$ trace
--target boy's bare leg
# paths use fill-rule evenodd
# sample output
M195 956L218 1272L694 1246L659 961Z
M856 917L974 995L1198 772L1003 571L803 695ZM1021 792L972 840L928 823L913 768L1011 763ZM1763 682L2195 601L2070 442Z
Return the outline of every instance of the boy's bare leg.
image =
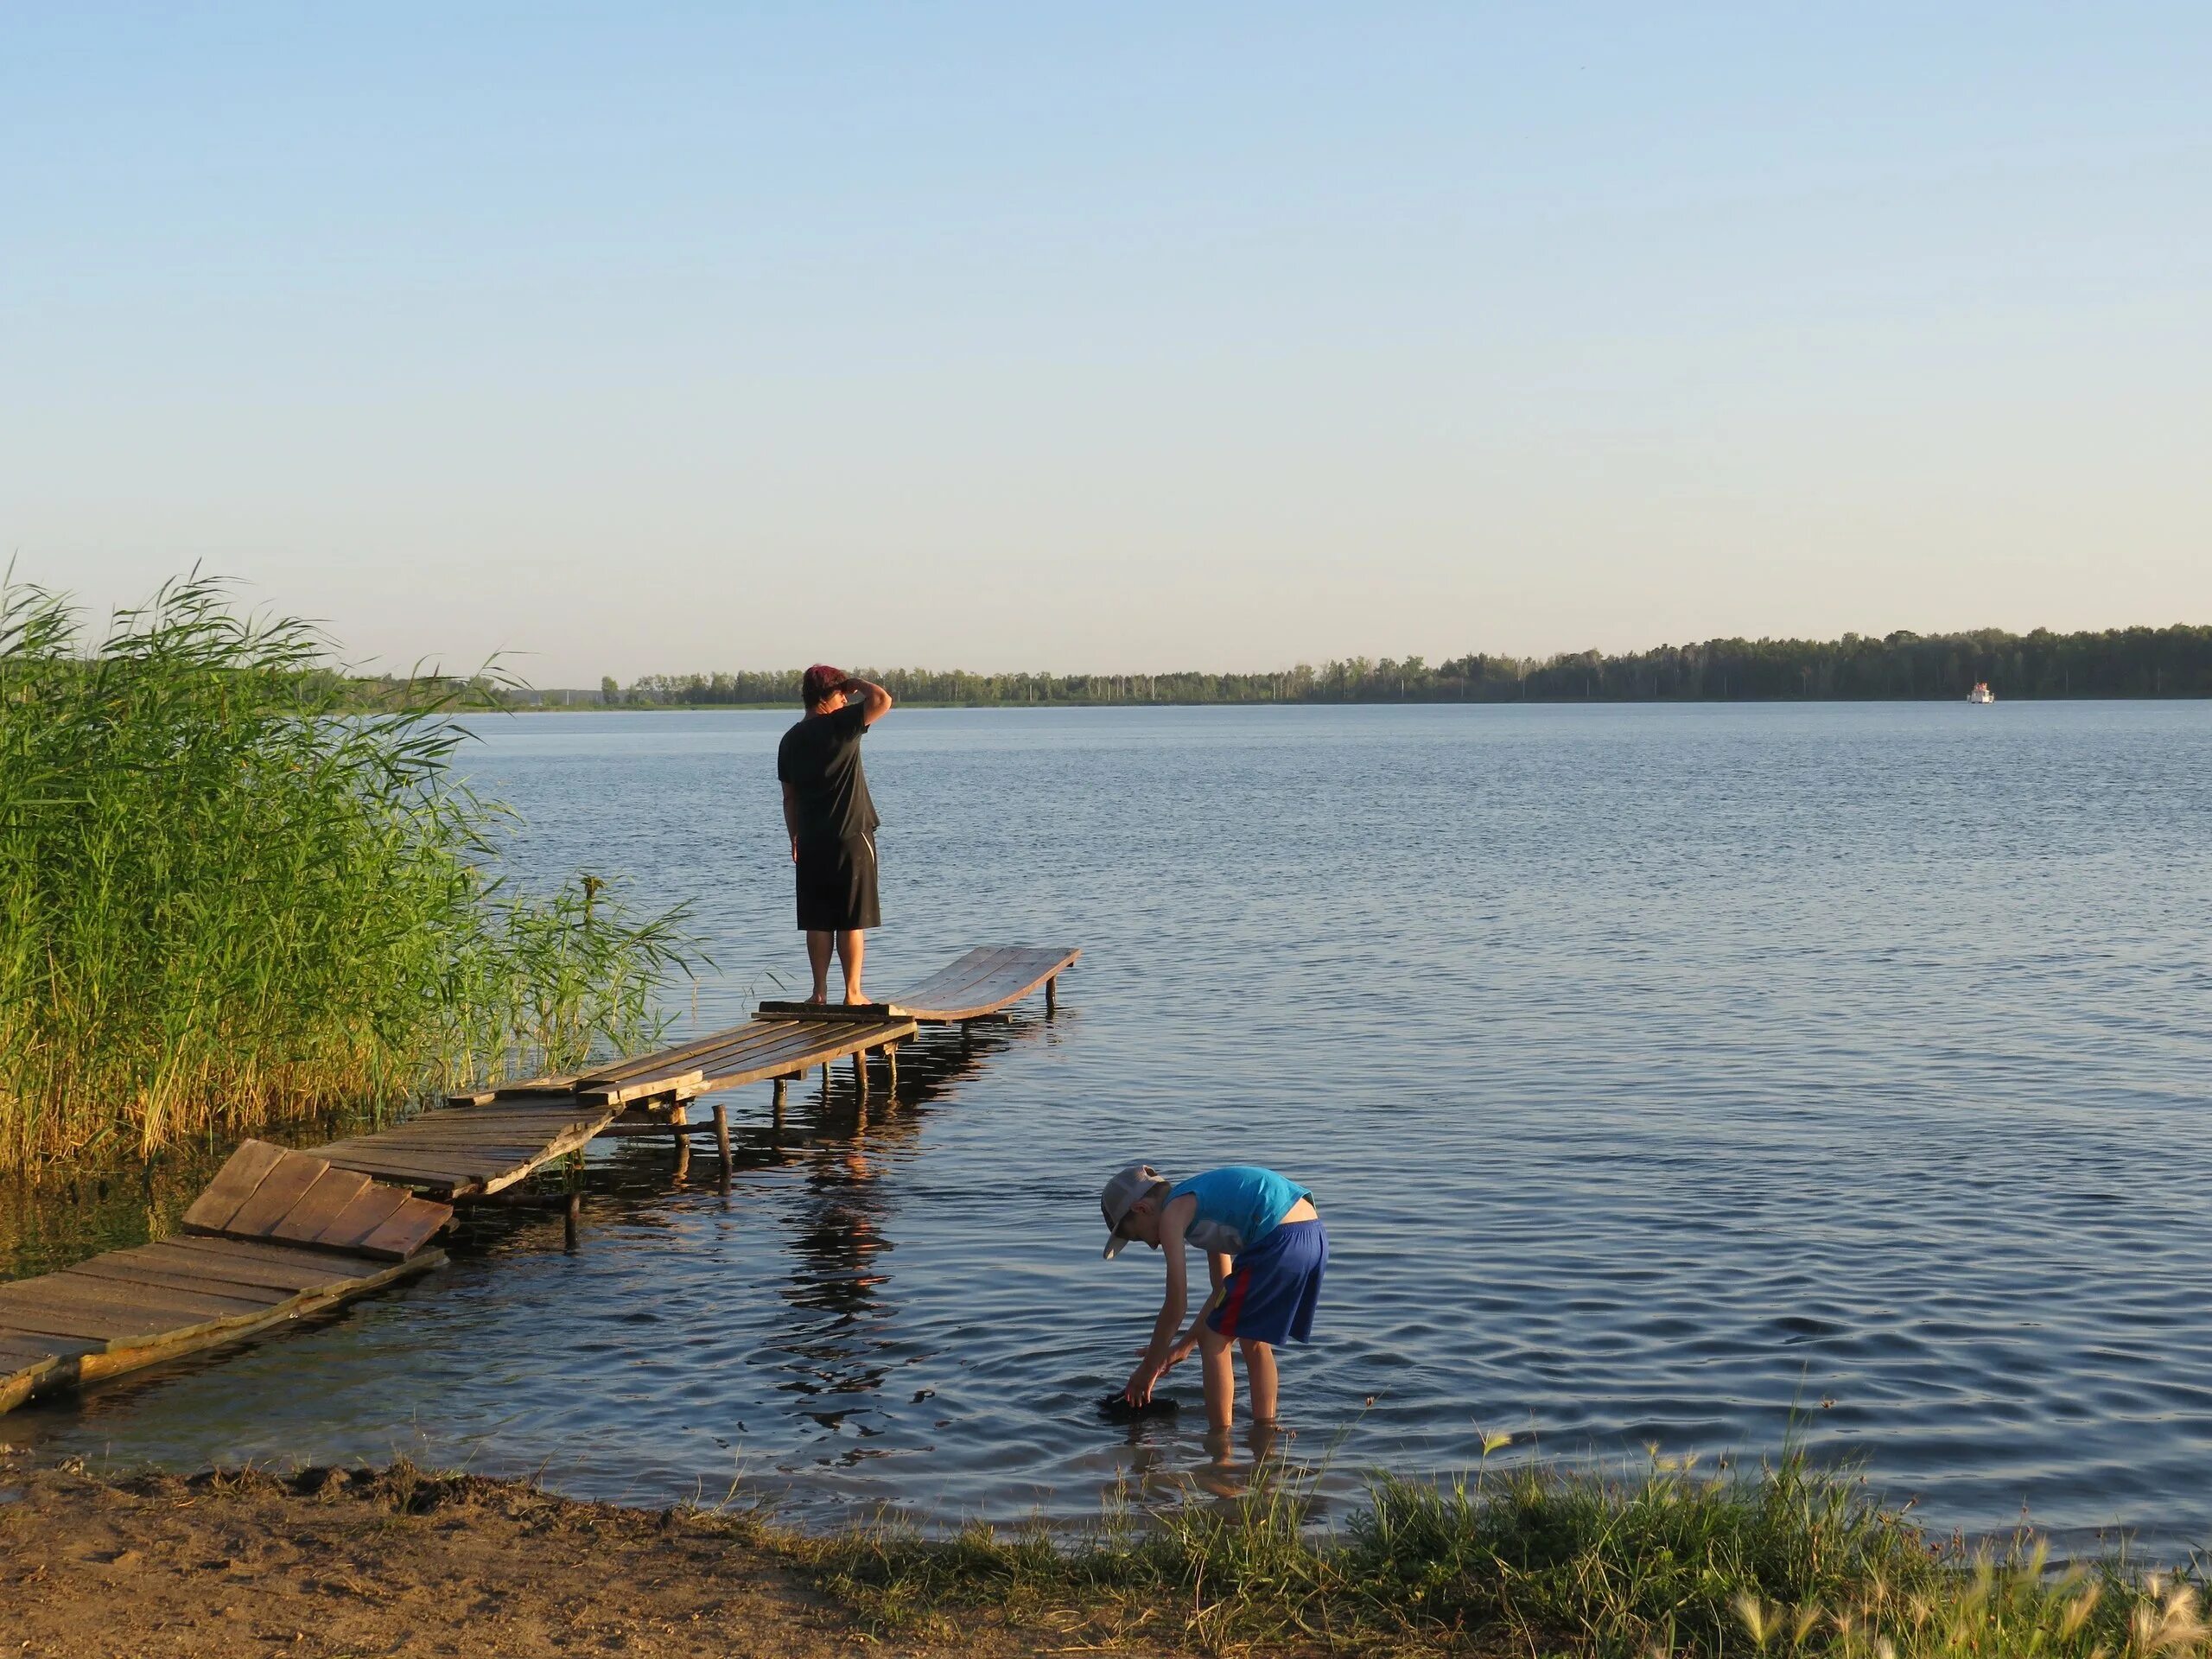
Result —
M835 935L828 930L809 930L806 936L808 956L813 980L812 990L809 1001L823 1004L827 1000L827 976L831 957Z
M1217 1433L1228 1430L1232 1421L1235 1383L1230 1339L1215 1332L1210 1324L1201 1320L1199 1331L1205 1399L1211 1429Z
M837 954L844 972L845 1001L849 1004L858 1003L865 1000L861 988L865 947L863 931L855 929L840 931L836 937Z
M1263 1342L1240 1340L1239 1344L1244 1361L1253 1420L1255 1425L1273 1425L1276 1420L1278 1399L1278 1372L1271 1345Z

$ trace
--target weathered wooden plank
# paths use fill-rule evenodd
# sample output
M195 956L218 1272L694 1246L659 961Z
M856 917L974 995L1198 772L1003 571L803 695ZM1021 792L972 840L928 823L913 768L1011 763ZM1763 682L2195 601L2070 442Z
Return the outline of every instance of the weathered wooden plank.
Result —
M213 1254L224 1260L238 1263L289 1268L327 1275L358 1271L363 1265L362 1259L290 1243L237 1238L232 1236L180 1234L143 1249L161 1250L185 1249Z
M269 1232L270 1237L311 1244L335 1217L353 1200L365 1192L374 1185L369 1177L353 1171L330 1166Z
M280 1288L245 1284L193 1273L182 1268L163 1268L137 1261L122 1261L111 1255L79 1263L70 1271L93 1277L149 1286L233 1302L240 1307L270 1305L291 1294Z
M224 1311L200 1306L194 1294L142 1283L104 1278L72 1268L15 1283L0 1290L0 1320L16 1312L35 1308L48 1312L86 1311L147 1322L145 1328L154 1329Z
M183 1218L185 1226L215 1230L222 1229L252 1195L264 1179L284 1160L284 1150L270 1143L248 1139L234 1150L214 1179L188 1210Z
M1024 999L1075 962L1081 953L1079 949L1003 946L976 948L921 984L899 995L894 1001L924 1023L950 1023L981 1017Z
M452 1217L451 1207L410 1198L385 1221L364 1237L357 1248L364 1255L403 1260L413 1254Z
M232 1253L197 1250L184 1238L177 1238L144 1248L150 1262L173 1263L181 1271L205 1264L203 1270L245 1284L258 1284L294 1293L338 1284L370 1264L365 1258L327 1255L315 1265L297 1265L260 1260Z
M221 1229L213 1230L245 1236L265 1236L330 1166L320 1157L296 1152L285 1154L282 1161L266 1175L255 1192Z
M218 1315L245 1312L270 1305L270 1296L238 1294L236 1287L229 1293L207 1284L184 1284L150 1278L143 1270L118 1272L94 1263L80 1263L53 1277L57 1280L84 1279L124 1292L140 1305L205 1315Z
M909 1017L910 1010L895 1003L820 1004L795 1001L769 1001L760 1003L755 1013L763 1020L841 1022L904 1019Z
M14 1332L79 1338L98 1344L102 1349L115 1339L141 1337L161 1326L77 1305L58 1306L27 1302L20 1306L0 1308L0 1334Z
M328 1248L357 1249L360 1241L391 1217L409 1196L404 1188L372 1181L359 1196L340 1211L314 1242Z
M70 1358L99 1345L87 1339L0 1331L0 1369L18 1369L54 1358Z
M974 987L987 982L1004 963L1017 957L1020 947L988 946L975 948L906 993L902 993L902 1005L937 1011L958 1004ZM914 1003L903 1003L905 996L918 999Z

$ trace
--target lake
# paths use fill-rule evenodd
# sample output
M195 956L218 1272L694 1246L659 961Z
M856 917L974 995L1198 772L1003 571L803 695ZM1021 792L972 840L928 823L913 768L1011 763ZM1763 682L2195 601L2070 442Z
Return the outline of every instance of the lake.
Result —
M898 710L869 738L887 925L870 940L868 987L886 995L976 943L1082 945L1050 1021L1039 1000L963 1045L942 1033L902 1054L903 1100L857 1116L848 1071L798 1090L779 1135L764 1085L732 1096L740 1166L725 1197L708 1152L675 1190L665 1145L599 1143L579 1251L563 1252L557 1220L505 1217L472 1227L448 1269L308 1331L10 1417L6 1434L96 1455L184 1465L410 1456L638 1503L772 1491L802 1520L887 1502L931 1520L1092 1517L1116 1484L1234 1486L1251 1453L1211 1461L1192 1363L1166 1386L1192 1402L1178 1421L1110 1427L1091 1408L1127 1372L1159 1299L1157 1256L1100 1261L1099 1185L1133 1157L1179 1175L1224 1160L1270 1163L1314 1188L1335 1248L1313 1346L1283 1357L1289 1452L1347 1500L1371 1470L1453 1472L1478 1463L1485 1432L1514 1437L1494 1456L1759 1458L1794 1435L1942 1529L2002 1529L2024 1516L2076 1548L2127 1527L2155 1554L2212 1537L2212 1328L2204 1313L2212 1160L2212 703ZM759 996L804 989L772 761L787 715L735 713L530 716L481 722L471 775L521 813L511 861L525 880L623 873L636 903L689 902L718 966L679 1007L678 1033L734 1022Z

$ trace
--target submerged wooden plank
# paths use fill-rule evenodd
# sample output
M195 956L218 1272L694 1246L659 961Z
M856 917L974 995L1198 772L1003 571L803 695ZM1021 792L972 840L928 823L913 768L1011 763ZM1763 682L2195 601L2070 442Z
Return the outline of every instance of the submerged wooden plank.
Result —
M268 1142L250 1139L244 1141L234 1150L214 1179L187 1211L182 1221L188 1228L220 1230L251 1196L261 1182L285 1157L283 1149Z

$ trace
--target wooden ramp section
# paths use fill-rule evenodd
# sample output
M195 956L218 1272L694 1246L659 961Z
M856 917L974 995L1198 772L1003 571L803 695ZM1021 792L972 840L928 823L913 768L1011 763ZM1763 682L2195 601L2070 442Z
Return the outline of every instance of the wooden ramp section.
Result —
M924 1023L957 1023L996 1014L1044 988L1052 1002L1058 976L1078 959L1080 950L1022 946L986 946L972 950L920 984L885 1003L849 1009L842 1005L779 1001L761 1004L760 1017L779 1020L834 1022L851 1020L877 1011Z
M311 1149L313 1154L337 1168L453 1200L488 1196L524 1179L531 1171L585 1145L613 1116L616 1107L567 1092L543 1095L543 1080L533 1080L513 1097L501 1091L485 1103L456 1105L429 1111L385 1130L345 1139Z
M917 1027L912 1018L872 1016L820 1025L761 1019L649 1056L624 1061L580 1079L575 1086L577 1101L610 1113L639 1102L685 1098L766 1080L798 1076L813 1068L854 1054L893 1045L914 1036Z
M337 1168L316 1158L247 1141L186 1215L187 1233L143 1246L107 1253L56 1273L0 1285L0 1412L37 1395L99 1380L245 1337L346 1301L440 1264L443 1253L423 1247L451 1215L449 1209Z

